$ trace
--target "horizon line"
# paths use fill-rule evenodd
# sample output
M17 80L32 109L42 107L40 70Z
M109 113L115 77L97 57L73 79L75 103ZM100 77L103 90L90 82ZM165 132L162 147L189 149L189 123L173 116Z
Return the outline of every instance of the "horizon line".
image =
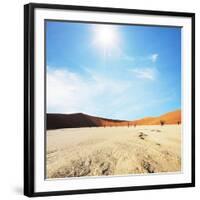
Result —
M93 117L101 118L103 119L114 120L125 121L129 122L127 121L134 121L143 119L148 118L154 118L159 117L168 113L179 111L181 112L181 108L177 108L177 109L169 111L159 115L149 116L142 117L134 119L129 120L123 119L116 119L104 117L93 115L87 114L82 112L70 113L63 113L57 112L59 113L55 112L55 113L50 112L46 112L46 114L56 114L65 115L80 114L87 115Z

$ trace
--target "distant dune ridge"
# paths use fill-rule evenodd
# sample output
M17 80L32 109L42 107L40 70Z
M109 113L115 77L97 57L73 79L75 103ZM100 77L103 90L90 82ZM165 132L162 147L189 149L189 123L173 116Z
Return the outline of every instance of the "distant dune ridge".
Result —
M68 128L90 127L97 127L109 125L114 125L125 123L127 124L127 121L123 120L117 120L109 119L98 117L93 116L81 113L77 113L73 114L47 114L47 129L51 129Z
M160 123L160 121L164 121L165 124L176 124L181 123L181 112L180 110L176 110L176 111L169 112L158 117L150 117L137 120L131 122L136 124L139 125L159 125Z
M69 114L58 114L48 113L47 116L47 130L65 128L71 128L92 127L100 127L105 126L103 127L111 126L109 127L116 126L127 126L148 125L159 125L162 120L165 124L177 124L181 123L181 110L177 110L175 111L169 112L160 116L156 117L149 117L131 121L123 120L116 120L98 117L85 114L81 113Z

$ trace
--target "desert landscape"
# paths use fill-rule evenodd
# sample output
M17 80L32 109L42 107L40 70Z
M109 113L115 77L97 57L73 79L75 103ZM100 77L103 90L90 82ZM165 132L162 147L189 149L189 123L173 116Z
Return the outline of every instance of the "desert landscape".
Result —
M141 119L129 121L123 120L115 120L91 116L82 113L72 114L47 114L46 153L46 178L57 178L91 176L126 175L129 174L141 174L171 172L177 172L181 170L181 111L177 110L157 117L149 117Z

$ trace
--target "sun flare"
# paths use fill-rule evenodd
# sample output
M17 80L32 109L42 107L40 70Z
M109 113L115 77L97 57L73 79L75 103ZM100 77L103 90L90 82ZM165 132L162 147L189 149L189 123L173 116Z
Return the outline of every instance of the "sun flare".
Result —
M105 50L105 49L109 49L114 48L115 45L116 47L118 40L118 36L117 29L114 27L110 25L98 25L96 26L95 27L95 42L97 45Z

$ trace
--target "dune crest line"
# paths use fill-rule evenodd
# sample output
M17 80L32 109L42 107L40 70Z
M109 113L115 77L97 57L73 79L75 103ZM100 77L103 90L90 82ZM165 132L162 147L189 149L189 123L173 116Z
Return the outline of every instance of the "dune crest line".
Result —
M157 117L148 117L136 120L132 120L130 121L124 120L110 119L99 117L89 115L82 113L67 114L51 113L47 113L47 130L63 128L71 128L92 127L104 127L123 126L127 126L148 125L158 125L162 123L165 124L180 124L181 122L181 110L178 110L170 112Z

